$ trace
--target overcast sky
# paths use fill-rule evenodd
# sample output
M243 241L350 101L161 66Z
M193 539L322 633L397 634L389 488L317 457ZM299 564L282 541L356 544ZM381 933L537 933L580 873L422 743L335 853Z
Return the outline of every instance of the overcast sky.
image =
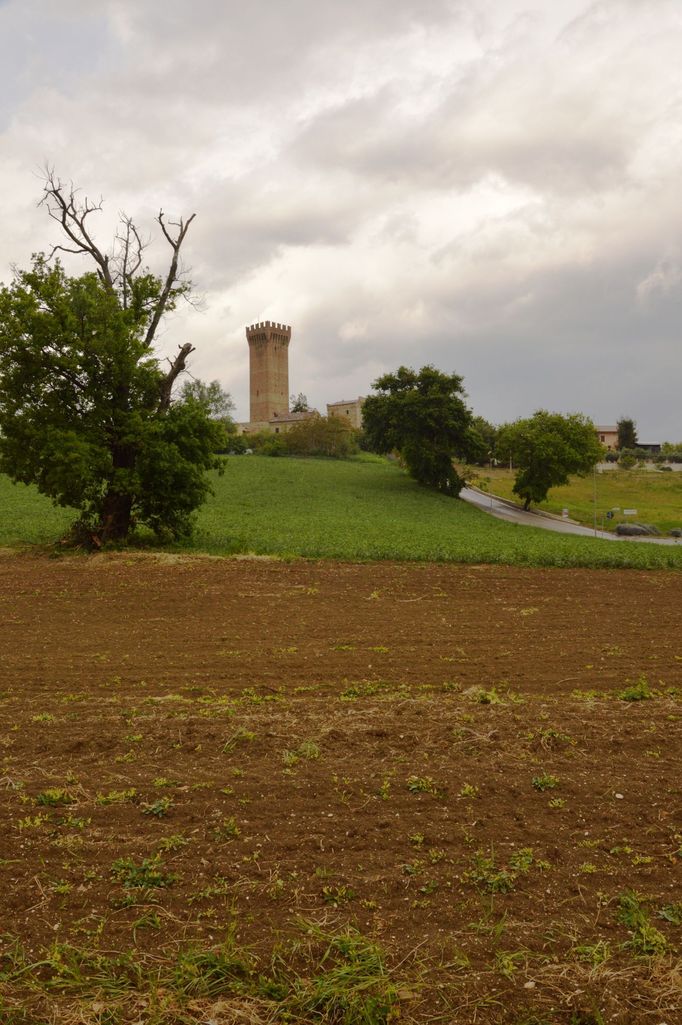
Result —
M184 307L167 324L160 344L164 355L188 339L198 347L191 367L196 377L218 380L236 399L238 419L248 419L248 355L244 326L265 318L291 324L290 391L306 393L314 406L367 393L375 376L398 366L431 364L463 375L473 410L498 424L540 409L585 413L603 425L631 415L643 441L682 440L680 333L682 324L682 2L676 0L191 0L0 0L0 281L58 239L56 227L37 206L45 162L106 205L96 228L104 245L120 210L153 235L157 210L196 215L184 250L201 308ZM159 268L166 254L158 236L149 257Z

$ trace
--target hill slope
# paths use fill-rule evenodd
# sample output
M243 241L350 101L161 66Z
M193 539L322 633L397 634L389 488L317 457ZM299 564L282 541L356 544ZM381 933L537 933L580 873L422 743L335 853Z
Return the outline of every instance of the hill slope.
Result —
M234 457L229 459L225 475L216 481L216 494L202 510L193 549L215 553L236 552L359 560L385 559L569 566L682 567L682 547L664 548L649 544L616 543L568 536L503 523L465 504L420 487L393 463L370 457L340 462L310 459L271 459L264 457Z
M393 463L367 455L350 461L242 457L228 458L224 476L214 478L215 493L200 511L195 538L182 550L215 554L253 553L285 557L329 558L356 561L383 559L553 566L663 568L682 568L682 547L659 547L649 544L618 543L564 536L500 522L465 504L419 487ZM74 516L69 510L55 509L32 489L14 486L0 477L0 546L55 542Z

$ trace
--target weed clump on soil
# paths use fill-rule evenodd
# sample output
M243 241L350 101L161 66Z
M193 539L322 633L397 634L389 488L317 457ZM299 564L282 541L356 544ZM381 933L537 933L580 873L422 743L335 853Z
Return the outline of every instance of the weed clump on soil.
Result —
M171 886L176 879L175 875L164 870L159 857L144 859L138 864L133 858L118 858L112 865L111 873L115 880L125 888L146 888L150 887L161 888Z
M462 875L462 879L473 883L489 893L509 893L519 877L529 872L532 867L545 870L550 867L548 862L536 859L532 848L524 848L515 852L510 856L507 866L498 866L493 850L486 854L479 850L474 856L473 867Z
M169 797L163 797L151 802L142 804L142 813L159 819L166 817L170 811L173 805L173 800Z
M45 790L37 795L36 800L36 804L48 807L58 807L73 805L77 799L66 789L58 787L53 787Z
M664 935L651 923L648 912L643 906L641 897L633 892L626 892L620 896L618 903L618 921L626 926L632 936L627 945L638 954L645 956L655 956L665 954L668 948L668 944Z
M678 902L662 907L659 913L659 917L676 926L682 926L682 902Z
M143 1008L153 1011L154 1025L205 1024L212 1007L231 1005L241 1022L298 1022L302 1025L386 1025L395 1020L399 1001L418 996L397 983L387 968L381 949L350 926L331 934L313 923L300 922L304 938L275 950L268 963L259 960L229 935L221 946L207 948L195 946L184 947L171 962L161 958L150 959L134 951L115 956L56 942L34 963L26 950L16 943L5 950L0 973L0 1007L3 1022L13 1025L45 1020L39 1010L53 1006L57 993L61 1010L71 1015L66 1019L96 1025L138 1020ZM19 1004L10 999L9 990L17 981L30 982L30 997ZM158 915L154 912L142 916L135 924L137 928L158 928Z
M540 792L556 788L560 782L559 778L555 775L543 772L542 774L537 775L532 778L531 782L534 789Z
M618 696L622 701L632 702L652 699L654 696L648 683L646 676L641 675L637 681L620 692Z
M406 784L408 790L412 793L425 793L430 794L436 797L443 797L443 790L430 776L421 777L416 775L412 775L407 779Z

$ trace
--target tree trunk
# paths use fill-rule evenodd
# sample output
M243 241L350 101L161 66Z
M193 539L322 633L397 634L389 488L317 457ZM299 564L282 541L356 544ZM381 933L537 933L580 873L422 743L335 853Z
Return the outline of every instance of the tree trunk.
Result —
M109 481L106 492L102 500L100 511L100 520L96 536L100 545L112 542L126 542L131 528L131 516L134 495L129 491L121 491L115 486L116 478L115 473L113 480ZM134 446L117 442L111 445L112 464L114 471L121 470L131 471L135 467L136 454Z
M103 499L100 523L97 534L100 544L105 544L109 542L123 542L127 540L131 525L132 495L109 491Z

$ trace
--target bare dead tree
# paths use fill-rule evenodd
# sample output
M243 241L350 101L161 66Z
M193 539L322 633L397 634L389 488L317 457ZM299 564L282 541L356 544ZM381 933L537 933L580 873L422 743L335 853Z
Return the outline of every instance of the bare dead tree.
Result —
M95 203L86 196L81 197L72 182L66 184L55 173L54 168L46 167L44 174L43 196L39 204L45 206L50 217L60 225L70 244L58 243L51 248L50 257L58 251L88 256L94 261L99 276L106 288L119 293L123 308L128 308L133 281L143 264L143 254L150 242L143 241L133 220L125 214L120 215L120 228L115 237L117 248L113 253L106 253L95 243L88 221L92 213L101 211L103 207L102 199ZM196 216L192 214L189 218L166 222L164 213L161 209L156 219L172 252L171 260L159 296L154 304L144 343L151 347L159 325L172 299L183 291L181 284L180 251L190 225Z

